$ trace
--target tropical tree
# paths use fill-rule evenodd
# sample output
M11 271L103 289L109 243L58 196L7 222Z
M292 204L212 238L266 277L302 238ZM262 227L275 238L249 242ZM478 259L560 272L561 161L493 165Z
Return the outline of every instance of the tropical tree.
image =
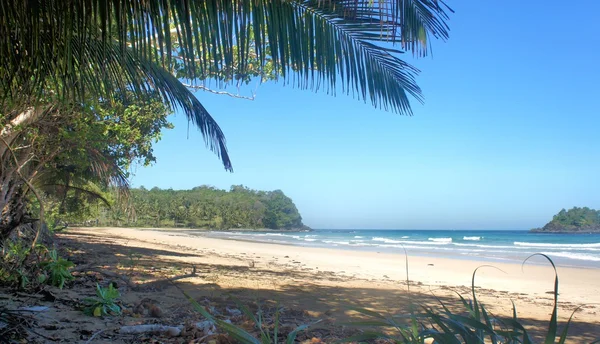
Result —
M172 127L166 118L169 112L157 97L149 97L134 103L116 95L109 100L97 101L93 99L87 103L65 109L56 105L40 116L39 120L25 126L13 129L13 137L10 146L4 138L0 140L8 150L0 157L1 185L0 195L13 210L2 214L2 223L7 225L0 228L0 240L9 236L12 229L26 220L28 203L25 195L29 192L36 193L33 205L43 217L45 204L54 223L65 219L64 214L78 215L87 212L98 200L109 203L103 191L112 186L124 188L128 186L126 169L134 160L146 165L155 160L152 149L152 143L159 139L161 130ZM19 181L25 183L25 188L19 188ZM62 111L71 115L65 116ZM15 182L14 175L19 178Z
M226 84L247 82L253 78L282 79L301 88L323 89L335 95L339 85L342 91L379 107L403 114L411 114L409 95L422 102L421 92L415 81L416 69L399 57L406 50L420 56L426 55L430 48L430 37L448 38L447 15L449 9L442 0L253 0L164 0L160 1L120 0L4 0L0 6L0 158L7 163L0 167L1 189L17 191L0 195L0 233L10 233L17 223L15 215L25 196L32 191L30 178L19 175L20 165L8 157L13 155L22 135L22 128L39 124L48 113L59 109L63 117L77 116L78 111L70 111L90 99L103 100L119 95L139 100L156 93L171 108L180 110L199 128L208 147L218 155L227 170L232 170L223 132L201 103L186 86L203 88L205 80L217 80L217 88Z

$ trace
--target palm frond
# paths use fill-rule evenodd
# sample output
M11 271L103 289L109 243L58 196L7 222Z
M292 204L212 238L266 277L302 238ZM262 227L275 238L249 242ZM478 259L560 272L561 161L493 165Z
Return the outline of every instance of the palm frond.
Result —
M231 169L223 134L201 103L174 77L169 74L175 58L185 64L186 78L196 83L209 75L208 70L227 70L233 75L246 75L253 67L248 62L257 60L260 69L274 68L275 75L300 87L316 90L323 89L334 94L339 82L345 92L379 107L403 114L411 114L409 95L422 102L421 91L414 80L418 70L399 58L407 50L421 57L429 53L430 37L447 39L449 30L447 24L449 9L442 0L209 0L202 1L184 0L143 1L139 0L4 0L0 5L1 101L30 103L46 95L49 88L65 101L78 103L89 91L101 98L116 91L133 90L139 94L157 90L167 103L182 110L200 129L209 148L220 155L226 169Z

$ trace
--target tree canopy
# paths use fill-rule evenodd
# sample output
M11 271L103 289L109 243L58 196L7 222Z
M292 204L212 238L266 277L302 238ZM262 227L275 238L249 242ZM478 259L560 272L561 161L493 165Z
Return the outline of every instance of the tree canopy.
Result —
M128 201L114 206L98 214L100 223L121 226L150 227L182 227L220 229L276 229L280 230L305 229L301 216L293 201L280 190L270 191L261 191L255 190L239 185L231 187L229 191L219 189L209 186L200 186L187 190L162 189L155 187L149 190L143 187L131 189L131 196Z
M553 216L553 219L542 228L535 229L532 231L543 232L600 232L600 210L596 210L585 207L574 207L568 210L562 209L560 212Z

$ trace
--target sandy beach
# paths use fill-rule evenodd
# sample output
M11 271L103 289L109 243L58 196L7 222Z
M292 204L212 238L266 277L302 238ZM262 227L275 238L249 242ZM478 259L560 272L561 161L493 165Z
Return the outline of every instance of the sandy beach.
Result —
M165 265L180 266L183 273L193 268L198 272L196 276L178 279L177 283L196 296L233 294L244 299L257 298L275 300L288 307L303 310L315 318L346 321L356 316L348 307L364 307L386 313L405 312L411 301L433 305L437 302L434 295L450 305L457 305L459 301L455 291L469 298L472 273L475 269L489 263L472 260L409 256L410 292L406 282L406 263L404 254L396 254L315 248L209 238L191 235L180 229L158 230L119 228L76 228L64 232L58 235L68 246L77 243L82 245L99 244L86 249L110 263L104 251L112 247L115 259L126 260L129 252L137 252L137 261L148 263L154 268ZM512 312L511 299L515 304L520 318L538 335L545 329L552 310L553 271L551 265L494 263L492 267L483 267L478 270L475 283L479 298L497 316L510 316ZM578 306L583 306L575 315L571 333L576 334L573 342L588 341L600 335L600 270L557 266L560 282L559 310L558 317L563 324Z

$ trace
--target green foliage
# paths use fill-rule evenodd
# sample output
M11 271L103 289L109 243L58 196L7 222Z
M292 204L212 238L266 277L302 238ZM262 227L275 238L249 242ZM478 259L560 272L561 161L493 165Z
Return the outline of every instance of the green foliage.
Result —
M153 88L160 90L165 101L180 104L186 112L192 112L177 86L168 82L172 65L178 63L176 78L188 80L217 79L219 84L245 81L249 75L267 76L292 82L302 88L335 90L339 82L344 90L378 107L389 108L399 113L410 113L407 92L420 99L420 90L413 79L418 70L399 58L403 52L412 52L417 56L426 56L431 46L430 37L447 39L450 33L446 22L451 11L442 0L400 1L345 0L325 1L217 0L212 2L172 0L153 2L136 2L114 1L109 5L96 1L84 2L76 6L70 2L51 0L36 0L25 3L17 0L6 0L11 11L0 11L0 47L8 62L0 71L0 93L33 104L36 95L43 94L46 84L61 85L55 92L63 99L76 103L84 92L92 92L105 99L107 91L132 89L138 94Z
M568 210L562 209L558 214L554 215L553 219L542 228L540 229L534 229L534 231L541 232L547 231L548 232L559 232L596 231L600 232L600 210L596 210L585 207L582 208L578 207L574 207Z
M151 145L160 139L161 130L173 128L167 120L170 110L163 105L155 95L136 102L115 95L111 100L92 101L70 110L76 113L67 120L60 118L61 112L47 114L44 123L22 128L20 133L23 137L23 149L40 156L48 156L48 161L38 162L34 160L26 162L24 171L32 175L33 184L40 190L41 200L44 204L47 222L50 229L61 228L61 223L81 223L86 220L98 218L100 206L109 206L115 202L108 191L111 186L123 187L127 186L128 168L134 163L147 165L155 161ZM39 200L35 198L28 201L29 213L39 213Z
M15 287L19 289L25 289L32 286L32 284L37 284L38 280L36 277L41 275L41 270L38 263L32 260L31 250L29 245L20 240L13 241L7 240L2 245L2 253L0 263L0 285L6 285L11 287ZM39 282L43 284L43 280ZM39 251L42 250L35 248Z
M74 278L68 270L75 266L73 263L59 256L56 250L52 250L48 252L49 260L42 262L41 266L46 272L49 275L47 280L48 284L55 286L61 289L64 287L65 283L73 280Z
M126 225L145 227L170 227L179 226L201 228L224 229L236 228L257 229L263 228L276 229L299 229L304 228L301 217L292 200L279 190L269 192L252 190L242 186L232 186L230 191L221 190L207 186L202 186L187 190L164 190L157 188L149 190L142 187L131 190L131 197L128 203L123 206L114 207L107 212L106 217L113 220L112 225Z
M556 215L554 216L552 221L558 224L568 226L573 226L580 227L594 225L600 225L600 210L596 210L585 207L581 208L575 207L567 211L563 209Z
M91 316L100 317L110 315L121 315L121 307L115 303L120 296L119 291L113 287L113 284L109 284L108 288L104 288L97 284L96 287L96 298L88 298L84 299L84 304L87 306L83 309L85 314Z
M48 284L58 287L62 289L66 283L74 279L69 270L75 265L73 263L59 256L56 250L48 250L44 245L37 245L32 251L29 245L22 240L10 241L4 243L2 251L2 259L0 263L0 284L16 287L20 289L36 288L42 284Z
M389 331L379 331L371 330L343 340L342 342L359 342L378 339L388 343L407 343L422 344L426 338L430 338L439 343L465 344L504 343L508 344L519 343L527 344L533 342L523 323L518 319L516 307L513 302L513 313L512 318L504 319L493 317L484 305L477 298L475 290L475 278L478 268L474 271L472 279L472 300L467 300L461 295L457 293L464 308L463 312L458 313L451 311L439 298L440 310L418 304L418 308L422 309L421 313L412 312L408 315L388 316L362 308L352 308L371 320L352 322L352 326L365 326L371 328L381 328ZM577 309L571 315L562 332L558 333L557 311L558 307L558 277L555 265L548 256L541 254L535 254L542 256L548 260L554 269L555 277L553 294L554 298L553 310L543 344L554 344L558 336L558 343L562 344L566 341L571 320ZM408 326L406 321L400 321L408 319Z

